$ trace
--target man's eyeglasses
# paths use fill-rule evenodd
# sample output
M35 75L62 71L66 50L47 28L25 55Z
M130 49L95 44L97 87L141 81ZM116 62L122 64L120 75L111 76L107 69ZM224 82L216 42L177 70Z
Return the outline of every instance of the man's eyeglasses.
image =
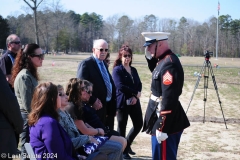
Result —
M44 54L38 54L40 55L33 54L29 56L34 57L38 57L38 58L43 60L44 58Z
M16 44L20 44L22 42L20 41L13 41L9 43L14 44L12 43Z
M102 49L95 48L97 49L101 52L106 51L104 52L108 52L108 49L106 49L100 48Z
M126 58L127 57L131 58L132 56L129 54L125 55L122 56Z

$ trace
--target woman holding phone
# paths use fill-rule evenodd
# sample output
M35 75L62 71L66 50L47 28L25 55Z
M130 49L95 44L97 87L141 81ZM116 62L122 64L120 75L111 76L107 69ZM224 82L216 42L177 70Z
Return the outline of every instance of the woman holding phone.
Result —
M120 133L120 136L127 138L127 146L124 151L123 154L124 159L131 159L130 154L134 155L135 153L131 150L130 146L137 135L140 131L142 127L143 123L142 112L139 97L141 96L142 84L137 71L134 67L131 66L132 62L132 55L133 57L132 50L126 45L122 45L121 49L119 50L117 58L114 63L112 76L116 87L117 107L118 132ZM128 114L133 122L133 126L126 137L125 135L126 133L126 129L128 118Z

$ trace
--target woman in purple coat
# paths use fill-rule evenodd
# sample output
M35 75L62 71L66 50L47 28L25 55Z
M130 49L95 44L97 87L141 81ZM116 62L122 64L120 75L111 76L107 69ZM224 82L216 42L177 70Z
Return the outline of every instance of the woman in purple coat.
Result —
M60 160L73 160L78 159L77 155L72 144L71 140L68 135L58 122L58 114L57 109L61 108L61 99L58 93L57 86L49 82L47 83L43 83L37 86L34 92L32 101L31 106L31 111L28 117L28 123L30 127L30 143L33 149L35 155L38 160L46 159L47 160L57 159Z
M131 66L132 60L132 51L128 46L124 45L123 45L119 51L118 56L114 63L112 76L116 87L117 112L118 127L118 131L120 134L120 136L125 137L126 131L126 127L128 119L128 115L132 119L133 125L126 138L128 143L127 142L127 146L124 151L123 154L124 159L131 159L131 158L128 153L132 154L136 154L131 150L130 146L137 135L140 131L142 127L143 123L142 112L139 97L141 96L142 84L137 71L136 68L135 68Z

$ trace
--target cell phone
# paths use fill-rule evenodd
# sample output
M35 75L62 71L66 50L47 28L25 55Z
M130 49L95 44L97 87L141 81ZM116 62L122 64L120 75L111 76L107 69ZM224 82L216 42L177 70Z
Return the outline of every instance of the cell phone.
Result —
M129 105L131 105L132 99L133 98L130 98L126 100L126 104Z

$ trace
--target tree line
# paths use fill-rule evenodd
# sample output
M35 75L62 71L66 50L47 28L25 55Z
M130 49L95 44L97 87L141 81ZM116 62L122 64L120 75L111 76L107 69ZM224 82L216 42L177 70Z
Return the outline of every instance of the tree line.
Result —
M72 11L64 11L60 5L56 4L51 6L46 7L42 10L36 11L37 25L37 31L35 29L35 22L34 18L35 14L22 14L18 16L8 16L5 20L0 14L0 48L6 48L6 37L13 32L21 38L22 44L33 43L35 42L36 32L38 33L39 39L39 44L46 52L63 52L67 53L72 52L91 52L93 40L95 39L102 38L109 42L109 48L110 52L117 52L123 43L128 44L133 50L135 54L140 54L144 53L144 49L142 46L144 43L144 39L141 35L141 32L154 31L159 31L170 32L169 41L170 46L174 53L187 56L202 56L206 50L213 51L215 55L216 47L217 17L210 17L208 21L201 23L197 21L183 17L178 20L167 18L160 18L154 15L147 15L143 17L135 19L131 19L128 15L114 15L110 16L104 20L102 16L96 13L85 13L81 15ZM218 42L218 56L225 57L240 57L240 19L233 20L230 15L220 15L218 19L219 21Z

